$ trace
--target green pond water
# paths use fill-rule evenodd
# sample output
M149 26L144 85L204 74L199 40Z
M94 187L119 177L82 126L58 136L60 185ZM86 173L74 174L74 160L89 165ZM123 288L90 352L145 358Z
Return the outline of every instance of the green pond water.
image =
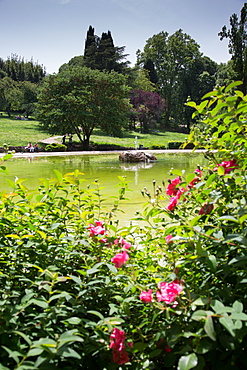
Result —
M153 179L160 185L170 177L169 173L171 168L184 170L188 173L193 172L198 164L205 165L205 160L202 154L189 153L177 154L160 154L156 155L158 161L150 163L124 163L119 160L117 152L116 154L106 154L73 156L39 157L19 158L13 158L6 163L9 174L0 174L0 190L10 190L7 179L14 180L15 176L26 179L24 183L27 188L31 189L35 189L39 183L40 178L54 178L54 170L58 170L63 174L77 170L84 173L85 181L85 187L97 179L103 188L102 193L107 200L106 205L110 207L114 203L110 196L117 195L118 191L116 186L120 182L117 176L125 176L127 181L129 181L129 187L132 191L127 193L129 201L124 203L120 208L124 210L125 214L120 216L120 221L128 220L133 217L136 211L142 211L142 207L146 202L140 191L146 186L151 192Z

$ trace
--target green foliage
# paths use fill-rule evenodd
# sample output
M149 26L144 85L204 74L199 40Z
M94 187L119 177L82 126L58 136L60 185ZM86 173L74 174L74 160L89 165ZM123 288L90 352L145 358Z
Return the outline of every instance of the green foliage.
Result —
M178 149L182 147L184 143L185 142L179 141L170 141L169 143L168 141L167 148L168 149Z
M65 369L177 369L181 370L192 369L241 369L246 367L247 327L247 223L246 181L247 153L246 129L247 113L247 98L235 84L209 92L202 103L188 102L204 126L204 131L197 132L195 143L205 145L208 162L204 168L197 168L193 174L171 168L171 183L158 185L154 179L151 189L142 189L147 202L142 214L137 214L135 220L140 222L120 229L116 220L120 202L124 200L129 188L125 178L119 177L118 193L113 199L113 207L104 198L99 182L85 186L83 175L77 171L63 176L56 170L54 179L43 179L35 191L28 191L23 179L16 179L12 184L13 190L10 194L2 193L0 205L0 291L1 295L0 364L3 369L54 369L59 367ZM117 329L123 331L121 351L112 338ZM129 256L116 265L123 253Z
M127 71L128 61L122 61L128 56L123 54L125 47L118 47L114 46L113 38L110 31L102 33L101 37L94 34L94 28L90 25L88 30L86 39L84 52L83 61L84 66L93 69L97 69L103 71L115 71L119 73L124 73Z
M218 34L221 40L225 38L229 38L229 45L228 43L229 52L232 56L231 60L233 69L236 74L234 80L241 80L243 83L241 87L240 87L243 92L246 93L247 75L247 49L246 45L247 39L247 34L246 30L247 22L247 3L244 3L239 19L235 12L230 18L230 24L231 28L229 29L225 26L222 27L222 31Z
M189 97L198 102L204 94L215 86L215 76L217 64L209 58L204 56L200 53L199 46L188 34L184 33L180 29L171 35L163 31L155 35L148 39L144 48L143 52L138 55L138 64L146 65L147 60L152 62L156 77L153 81L157 81L157 90L165 100L167 105L167 109L165 115L165 127L169 127L171 120L175 120L177 124L187 125L189 127L191 123L191 110L183 105Z
M63 152L67 150L67 146L62 144L54 143L50 144L49 144L45 146L45 151L50 152Z
M13 54L5 61L1 59L0 64L0 71L2 71L2 77L6 76L10 78L14 81L29 81L33 83L39 83L44 78L46 73L45 68L32 60L24 62L24 58L19 57L17 54Z
M102 72L88 68L74 67L70 67L55 75L51 75L44 83L39 96L37 105L38 117L45 129L54 134L68 132L76 135L83 145L86 151L89 147L89 140L95 128L99 127L108 134L120 133L127 123L127 114L129 107L127 98L128 88L125 83L125 77L115 72L107 73Z

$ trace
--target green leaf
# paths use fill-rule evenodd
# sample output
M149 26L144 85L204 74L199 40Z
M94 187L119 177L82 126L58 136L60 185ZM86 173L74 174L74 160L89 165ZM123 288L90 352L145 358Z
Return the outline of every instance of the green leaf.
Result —
M115 274L117 274L118 271L116 267L112 264L110 264L106 263L106 265L111 272Z
M221 176L225 174L225 168L223 166L219 166L217 169L218 175Z
M193 368L196 367L197 363L198 363L198 359L195 353L190 354L185 356L182 356L179 360L177 369L180 370L188 370Z
M211 174L208 178L206 182L206 188L208 188L214 180L216 178L216 174L214 173L215 174Z
M193 313L191 318L193 319L191 320L199 321L203 319L206 319L208 315L207 312L207 311L202 310L198 310Z
M213 255L209 255L207 259L208 264L212 272L216 272L217 268L216 270L216 262L217 264L216 257Z
M220 317L219 321L228 331L233 337L235 336L235 332L234 331L235 327L234 323L230 317L227 317L223 316L225 317Z
M209 298L205 297L201 297L192 302L192 305L199 306L203 306L209 303L210 299L209 301Z
M63 350L62 350L58 351L58 356L60 353L60 351L61 351L62 355L66 358L70 357L74 358L81 359L81 355L76 352L76 351L69 347L67 348L66 348Z
M14 331L12 332L22 337L29 345L29 347L32 343L32 342L29 337L25 334L21 332L17 331Z
M14 350L14 351L7 347L2 345L2 349L3 347L9 355L9 357L14 359L17 362L15 363L19 363L19 358L17 357L23 357L23 355L19 352Z
M218 300L212 300L211 305L211 306L215 312L217 314L221 314L223 312L228 312L225 309L225 307L223 303Z
M61 172L57 170L54 170L55 176L58 181L61 182L63 181L63 176Z
M43 348L32 348L28 351L27 356L27 357L31 357L40 355L44 350Z
M234 222L239 223L239 220L234 217L230 215L225 215L227 216L222 216L217 219L218 221L221 220L226 220Z
M244 83L241 81L235 81L231 83L225 88L225 93L226 93L233 88L242 84Z
M197 108L197 110L200 112L198 113L202 113L205 107L207 106L208 102L206 99L205 101L204 101L201 103L200 104Z
M45 309L49 307L47 306L49 306L47 302L41 299L31 299L29 302L29 304L33 304Z
M193 101L188 101L188 103L187 101L185 105L192 107L196 108L194 107L196 107L196 103Z
M208 316L204 325L204 329L206 333L209 337L211 339L214 341L216 341L216 334L214 328L213 320L211 316Z
M230 316L230 318L236 320L247 321L247 315L245 313L241 312L232 312Z
M186 181L188 185L193 179L194 179L196 175L193 173L190 174L186 176Z
M94 310L89 310L91 311L87 311L87 312L97 316L102 320L104 320L104 316L99 312Z
M232 308L233 306L234 312L236 312L241 313L243 310L243 303L238 301L236 301L234 302Z
M66 320L65 321L70 324L75 325L76 325L80 324L81 320L79 317L72 317Z

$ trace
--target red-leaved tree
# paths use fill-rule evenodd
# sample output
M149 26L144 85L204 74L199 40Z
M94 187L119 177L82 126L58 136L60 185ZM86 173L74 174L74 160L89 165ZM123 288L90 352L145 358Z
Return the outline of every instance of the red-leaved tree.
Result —
M140 123L141 128L141 132L146 133L148 130L151 122L157 123L162 115L166 108L165 100L161 98L159 94L155 92L143 91L145 90L137 89L131 91L130 96L130 101L133 107L132 112L132 117L135 117Z

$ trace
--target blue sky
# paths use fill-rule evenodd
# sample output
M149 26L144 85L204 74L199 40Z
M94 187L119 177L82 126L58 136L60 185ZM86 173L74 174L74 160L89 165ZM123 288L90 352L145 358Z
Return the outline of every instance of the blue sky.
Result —
M27 60L31 59L45 66L48 73L57 73L60 66L68 61L73 57L83 54L86 35L89 25L93 26L96 34L100 36L102 32L111 31L116 46L125 46L125 52L129 55L127 59L134 65L136 58L136 51L143 48L147 39L162 31L166 31L170 35L181 28L183 32L189 34L200 46L200 51L218 63L227 62L230 58L227 40L220 41L218 35L223 25L229 26L229 18L234 12L239 16L245 1L239 0L0 0L1 31L0 36L0 57L5 60L12 54L17 54Z

